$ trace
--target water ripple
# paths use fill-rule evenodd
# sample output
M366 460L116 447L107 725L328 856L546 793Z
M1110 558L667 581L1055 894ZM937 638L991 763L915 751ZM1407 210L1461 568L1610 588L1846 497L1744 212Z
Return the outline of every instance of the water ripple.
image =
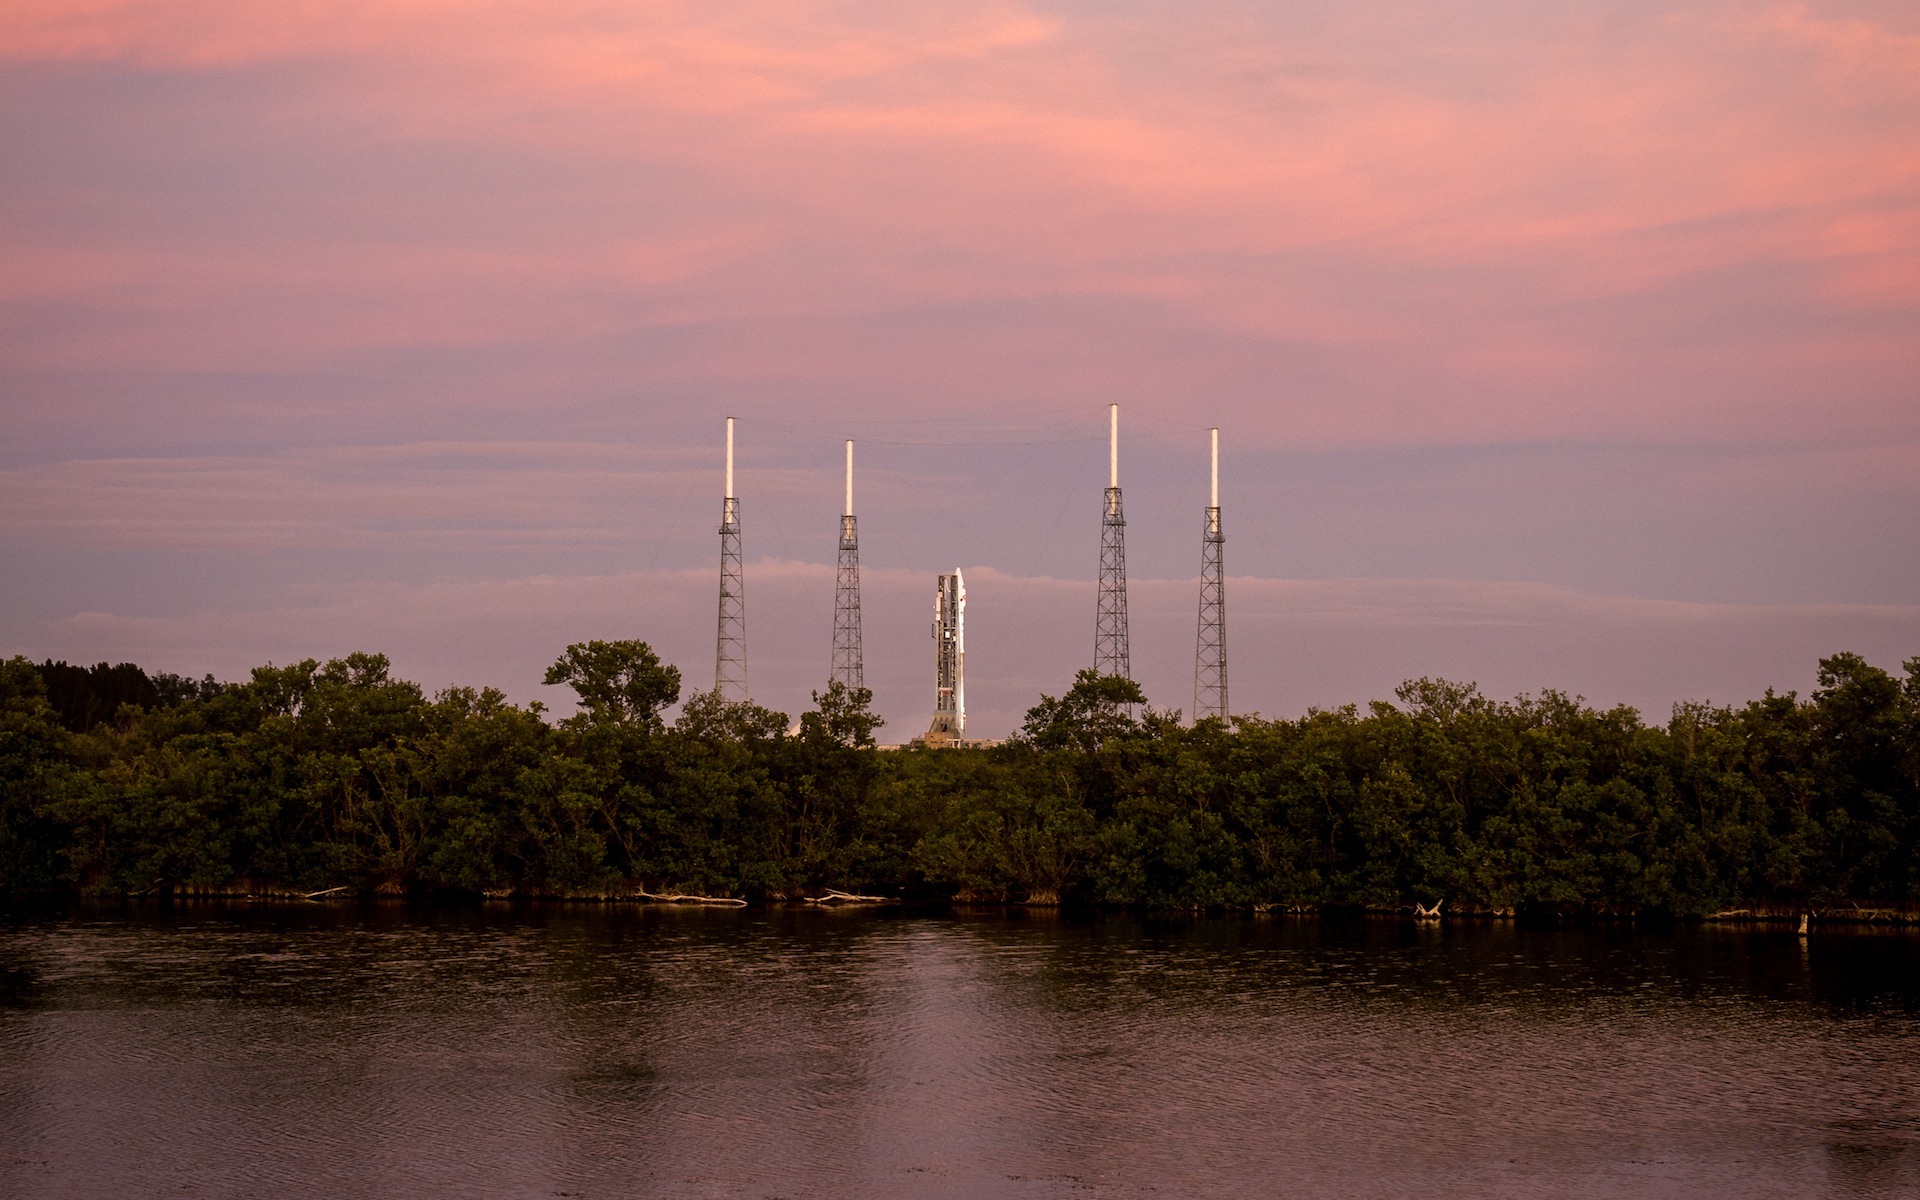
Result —
M1899 935L1795 937L1697 929L1665 934L1278 920L1158 921L499 907L455 912L203 906L20 917L0 929L0 1188L6 1196L1214 1196L1896 1196L1920 1192L1920 940Z

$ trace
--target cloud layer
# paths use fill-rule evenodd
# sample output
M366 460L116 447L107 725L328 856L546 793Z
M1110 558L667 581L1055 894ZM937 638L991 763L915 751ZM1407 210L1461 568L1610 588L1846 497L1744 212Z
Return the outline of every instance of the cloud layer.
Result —
M527 366L581 391L611 388L646 340L639 390L847 389L855 408L916 396L980 407L1014 396L1120 396L1151 405L1206 393L1246 432L1295 443L1641 438L1914 436L1915 303L1920 301L1919 32L1901 6L1494 4L1446 14L1427 5L1135 7L961 5L912 11L854 4L49 3L29 0L0 27L18 113L8 140L38 168L10 186L5 302L31 316L8 349L20 371L247 372L362 369L382 355L538 346ZM438 400L458 407L524 404L526 377L510 370L504 386ZM60 105L56 134L28 127Z

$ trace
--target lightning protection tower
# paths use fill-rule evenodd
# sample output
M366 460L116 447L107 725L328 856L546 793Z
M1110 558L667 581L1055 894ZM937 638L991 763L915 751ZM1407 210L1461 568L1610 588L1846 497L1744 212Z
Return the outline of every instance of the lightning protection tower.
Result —
M1206 510L1203 532L1202 559L1193 708L1195 720L1214 716L1224 721L1228 715L1228 679L1223 561L1224 536L1219 501L1218 428L1211 431L1211 472L1210 505Z
M723 502L723 518L720 528L721 560L716 661L715 689L726 701L741 702L748 700L746 628L739 505L734 486L734 418L727 417L726 425L725 488Z
M1118 404L1110 406L1110 427L1109 484L1105 492L1097 605L1094 668L1098 674L1131 678L1130 661L1122 496L1118 481Z
M957 569L952 573L937 576L933 633L935 644L935 714L922 742L928 747L953 746L963 743L965 734L964 674L964 618L966 594L961 570Z
M858 542L853 503L853 441L849 439L845 442L846 456L845 502L840 527L830 682L839 682L851 690L863 687L863 664Z

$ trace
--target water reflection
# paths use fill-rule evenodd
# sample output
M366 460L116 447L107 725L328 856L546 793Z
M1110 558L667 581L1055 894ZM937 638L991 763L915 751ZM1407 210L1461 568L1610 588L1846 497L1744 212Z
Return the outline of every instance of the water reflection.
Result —
M1072 919L1056 915L768 912L572 907L466 909L184 906L10 916L0 951L0 1195L811 1196L1293 1195L1314 1196L1912 1195L1920 1186L1920 940L1908 935L1679 930L1544 931L1373 921Z

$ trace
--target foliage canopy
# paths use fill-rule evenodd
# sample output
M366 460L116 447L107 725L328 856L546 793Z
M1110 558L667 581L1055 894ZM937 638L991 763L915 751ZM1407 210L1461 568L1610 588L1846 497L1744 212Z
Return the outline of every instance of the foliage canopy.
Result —
M1824 659L1811 697L1771 694L1738 707L1679 703L1661 726L1552 691L1496 702L1469 684L1419 678L1371 706L1184 724L1127 681L1082 671L1061 697L1042 696L1013 740L994 749L879 751L870 692L830 685L800 719L698 690L681 699L681 675L638 640L570 645L545 678L575 690L579 712L557 723L491 689L451 688L430 697L373 654L258 668L241 684L145 675L139 668L0 661L0 889L63 889L97 893L278 890L605 896L676 889L763 899L838 889L979 899L1174 907L1449 905L1453 909L1700 914L1735 906L1920 905L1920 658L1897 676L1849 653Z

